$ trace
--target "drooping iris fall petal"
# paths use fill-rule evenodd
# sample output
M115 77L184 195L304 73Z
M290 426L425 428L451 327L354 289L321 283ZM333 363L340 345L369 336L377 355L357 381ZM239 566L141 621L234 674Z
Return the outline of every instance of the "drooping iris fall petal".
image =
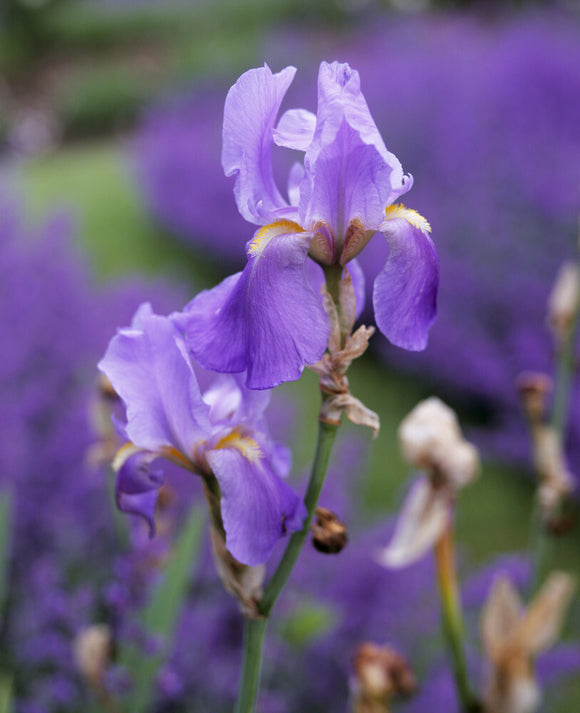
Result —
M389 254L385 266L374 282L373 301L376 322L382 333L395 345L410 350L417 351L426 348L429 329L436 317L436 304L439 276L439 265L435 247L429 235L429 226L423 218L413 211L393 206L392 216L379 227L389 244Z
M319 295L314 292L306 276L305 265L311 237L293 224L283 221L266 227L258 232L248 248L248 264L238 278L231 277L212 290L199 294L186 309L184 318L186 341L195 359L205 368L228 373L247 371L246 385L253 389L264 389L299 378L305 365L318 361L322 356L328 343L330 329L328 319Z
M262 458L250 459L235 447L225 447L207 452L207 459L219 483L221 492L221 508L225 531L227 548L238 561L250 565L260 564L268 559L276 542L286 533L300 529L306 515L306 510L302 501L290 487L274 473L268 460Z

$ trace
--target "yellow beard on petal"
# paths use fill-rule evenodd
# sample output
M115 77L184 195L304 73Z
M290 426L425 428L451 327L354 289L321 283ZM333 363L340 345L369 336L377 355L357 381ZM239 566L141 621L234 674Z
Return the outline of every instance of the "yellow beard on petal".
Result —
M236 430L234 430L219 441L215 447L216 450L228 448L233 448L237 450L252 464L258 463L262 456L262 452L257 442L251 437L243 435Z
M281 234L298 233L305 231L299 224L289 220L280 220L263 227L256 232L249 246L248 255L253 256L259 255L273 238Z
M408 209L402 204L394 204L387 207L385 212L387 220L397 219L401 218L406 220L414 227L420 230L424 233L431 233L431 227L428 221L420 214L416 210Z

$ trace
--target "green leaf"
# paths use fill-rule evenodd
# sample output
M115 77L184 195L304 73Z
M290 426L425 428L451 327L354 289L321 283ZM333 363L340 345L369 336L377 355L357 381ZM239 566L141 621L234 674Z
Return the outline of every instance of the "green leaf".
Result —
M179 615L181 614L192 574L198 557L205 517L203 508L197 507L192 510L161 579L152 594L150 601L141 614L140 621L147 634L160 638L165 644L160 652L149 655L132 644L123 646L120 652L119 663L127 668L133 680L133 688L126 701L125 709L131 713L137 711L143 713L152 706L155 696L156 674L170 652Z
M10 676L4 675L0 677L0 713L12 713L12 679Z
M0 492L0 622L8 591L9 564L11 553L11 539L12 529L11 525L12 517L12 494L8 491ZM0 713L4 709L0 708Z

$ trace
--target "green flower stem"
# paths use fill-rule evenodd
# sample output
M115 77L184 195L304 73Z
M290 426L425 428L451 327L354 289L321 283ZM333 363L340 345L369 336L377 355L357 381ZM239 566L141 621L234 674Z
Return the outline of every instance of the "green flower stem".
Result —
M451 656L456 689L463 713L474 713L480 710L480 706L470 687L464 648L464 624L456 571L453 535L449 525L435 545L435 557L439 589L441 600L442 626Z
M302 529L291 536L285 551L274 573L266 586L259 604L259 610L263 618L245 621L243 663L238 697L234 713L253 713L258 692L264 641L269 614L288 579L307 537L326 475L338 425L319 421L318 437L316 451L304 500L307 510L307 516Z
M249 713L254 710L255 703L259 690L263 648L268 619L246 619L244 623L244 649L240 688L235 708L235 713Z
M338 429L337 425L319 421L318 437L316 451L308 485L304 500L308 512L303 528L292 535L277 568L267 585L259 606L261 612L264 616L268 616L276 600L285 584L298 557L308 534L325 478L336 433Z

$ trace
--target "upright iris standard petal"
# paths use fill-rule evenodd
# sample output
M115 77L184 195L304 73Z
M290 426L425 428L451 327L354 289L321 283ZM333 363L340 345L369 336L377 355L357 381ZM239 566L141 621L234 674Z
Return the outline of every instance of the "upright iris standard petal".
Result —
M311 237L292 223L281 221L259 231L248 247L248 264L235 284L231 280L226 290L223 283L215 289L222 299L221 306L217 305L214 290L199 295L188 307L184 320L187 345L196 359L203 367L217 371L233 373L247 371L246 385L253 389L264 389L299 378L305 365L314 363L322 357L328 343L330 326L319 295L314 293L305 274L305 265ZM212 304L213 310L206 310L207 304Z
M316 125L316 115L309 111L302 109L290 109L281 118L273 133L273 140L277 145L301 151L306 151L312 142Z
M266 561L269 557L275 544L284 534L301 529L306 513L305 505L292 489L274 473L268 459L262 458L248 459L237 447L226 447L207 452L206 457L219 483L221 492L221 509L226 537L226 547L239 562L249 565L256 565Z
M317 124L312 142L305 155L305 176L301 186L300 215L304 225L309 228L320 222L326 223L337 240L341 244L351 221L358 221L365 230L375 230L383 220L385 206L396 197L410 188L412 181L404 177L401 165L397 158L387 150L372 117L360 88L359 74L346 64L322 62L319 74Z
M409 350L418 351L426 348L429 329L435 318L437 293L439 277L439 265L435 247L429 236L429 224L420 215L401 206L392 206L387 211L388 219L380 227L389 244L389 255L385 266L374 282L373 299L376 322L382 333L395 345Z
M134 444L149 451L158 451L171 446L188 457L194 443L209 429L209 407L203 402L196 379L183 343L169 318L153 314L150 305L143 305L138 312L131 328L119 330L117 334L111 341L104 357L97 367L107 376L127 407L127 435Z
M261 225L271 222L278 215L278 211L287 209L287 203L282 197L273 178L271 155L274 127L281 102L296 72L295 67L288 67L274 75L267 65L261 68L249 70L241 76L227 94L224 113L222 163L227 176L236 175L234 192L240 213L249 222Z

